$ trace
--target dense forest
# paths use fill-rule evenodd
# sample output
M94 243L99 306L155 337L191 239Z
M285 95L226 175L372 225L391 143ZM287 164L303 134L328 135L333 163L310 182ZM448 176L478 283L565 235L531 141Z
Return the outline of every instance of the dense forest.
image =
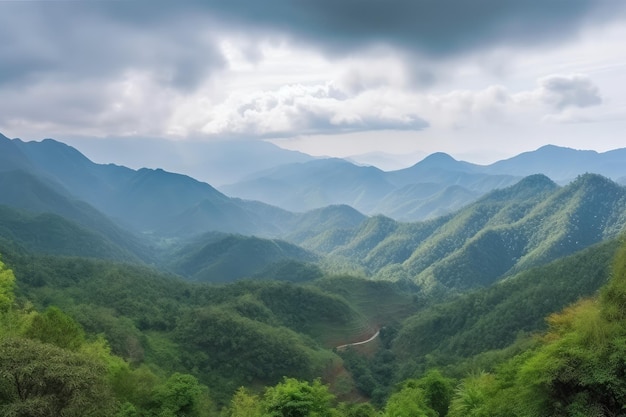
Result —
M54 415L139 416L225 415L230 416L326 416L444 416L621 415L624 402L624 356L626 280L626 244L613 240L554 263L513 276L497 286L462 295L442 303L430 303L410 294L412 289L395 284L341 276L320 278L306 284L272 281L242 281L224 285L188 283L149 268L82 258L42 256L4 247L0 287L1 343L0 350L2 416ZM350 332L356 337L369 333L374 323L386 325L374 346L332 350ZM377 309L368 308L367 303L377 303Z

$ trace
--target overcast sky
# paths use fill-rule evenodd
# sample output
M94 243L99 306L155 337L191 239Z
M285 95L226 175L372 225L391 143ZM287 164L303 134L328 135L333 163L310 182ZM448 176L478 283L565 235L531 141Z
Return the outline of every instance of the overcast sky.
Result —
M9 1L0 1L0 133L29 140L51 137L61 140L96 137L158 137L179 140L268 139L283 147L320 155L345 156L379 152L415 157L441 150L466 161L487 163L547 144L603 151L626 146L626 0L219 0Z

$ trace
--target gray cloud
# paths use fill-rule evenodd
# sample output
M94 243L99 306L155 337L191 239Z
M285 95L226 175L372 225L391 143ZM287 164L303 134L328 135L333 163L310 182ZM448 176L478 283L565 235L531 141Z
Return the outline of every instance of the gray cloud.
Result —
M77 1L0 1L0 93L5 103L0 103L0 121L6 126L28 125L91 126L112 129L121 126L124 132L161 124L172 112L170 98L193 93L214 73L227 70L218 42L220 33L241 35L249 43L242 52L250 62L260 61L261 52L255 42L269 38L287 39L294 44L304 44L330 55L357 52L382 44L406 62L417 85L426 86L437 82L442 76L437 60L497 46L533 46L570 37L586 25L623 17L626 2L619 0L268 0L185 0ZM371 114L359 107L349 120L336 109L323 108L375 88L387 81L357 74L345 81L350 86L344 91L327 92L328 97L315 108L295 106L287 109L294 118L302 117L302 131L315 132L390 129L423 129L429 125L416 115L403 114L401 119ZM599 98L597 91L580 80L553 80L543 87L553 106L560 107L593 105ZM147 80L139 97L122 97L124 79ZM242 119L251 126L262 125L265 121ZM421 55L427 56L428 65L419 65ZM280 132L298 132L290 125ZM176 90L169 96L166 90Z
M52 79L71 81L78 79L111 79L132 70L150 71L158 82L183 90L192 90L215 69L221 68L225 63L213 40L204 36L202 29L179 16L158 27L151 27L126 20L114 20L101 10L102 5L110 2L89 2L71 1L67 2L0 2L0 85L22 83L30 84Z
M258 33L277 34L314 45L330 53L340 53L381 43L435 57L447 56L493 45L532 45L569 36L594 19L606 19L623 15L626 3L620 0L569 0L565 1L525 0L340 0L271 0L261 1L239 0L190 0L179 2L164 0L137 0L133 1L0 2L0 55L0 81L11 82L53 71L63 73L100 75L120 72L131 66L160 67L162 80L184 89L193 87L215 67L223 64L221 57L211 40L206 38L206 32L216 28L253 34Z
M435 56L443 56L492 45L532 45L570 36L584 25L594 20L604 20L624 15L625 4L620 0L522 0L352 0L269 0L258 2L247 0L200 0L193 2L185 2L185 9L214 16L216 24L226 21L228 25L237 25L238 31L260 29L289 35L296 39L318 45L327 51L340 53L378 43L383 43ZM152 19L163 18L166 9L181 13L179 2L161 1L155 3L164 6ZM130 2L139 8L145 2ZM144 15L145 22L150 18Z
M540 83L541 97L543 101L559 110L562 110L569 107L578 107L582 108L602 104L602 98L598 88L587 76L581 75L555 75L541 79Z
M279 35L316 46L329 53L342 53L380 43L408 51L439 58L494 45L526 45L561 39L572 34L590 21L623 15L626 3L619 0L579 0L557 1L533 0L340 0L269 0L265 1L235 0L190 0L179 2L164 0L136 1L0 2L0 83L30 82L46 77L111 77L133 68L148 69L163 83L184 90L192 90L213 71L222 68L224 61L209 32L223 30L245 33L253 37ZM432 83L436 78L433 71L418 70L415 78L423 84Z

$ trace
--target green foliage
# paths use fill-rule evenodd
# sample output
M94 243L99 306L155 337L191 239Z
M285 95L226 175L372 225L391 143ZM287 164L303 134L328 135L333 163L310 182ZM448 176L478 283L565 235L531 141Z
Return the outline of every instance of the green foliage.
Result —
M341 403L337 409L339 415L343 417L375 417L379 415L374 407L368 403L353 404L347 403Z
M387 402L385 409L385 417L437 417L438 413L429 406L427 401L425 392L420 388L407 385L398 392L392 394Z
M314 280L322 277L323 273L320 267L312 263L303 262L291 259L287 259L272 263L263 269L253 275L252 279L265 279L278 281L297 282L305 282Z
M494 380L492 375L484 373L481 373L465 378L458 387L450 404L448 417L486 417L492 415L485 409L489 399L489 395L493 393Z
M178 416L195 417L209 416L209 403L206 388L199 384L198 380L194 377L190 375L175 373L169 377L165 383L156 387L152 393L152 408L159 410L153 414L160 417L174 417Z
M542 338L540 345L510 360L499 367L495 374L485 374L466 378L453 398L449 416L544 416L614 416L623 415L626 402L626 362L626 324L621 314L626 293L626 276L623 272L626 267L626 246L622 245L616 259L611 280L598 299L583 300L548 318L549 330Z
M284 378L282 382L275 386L267 389L263 397L262 405L264 416L271 417L330 417L333 415L331 409L331 402L333 399L333 395L329 393L327 386L321 384L320 380L315 380L311 383L290 378Z
M115 242L110 239L114 236L108 237L92 229L82 226L76 222L67 219L56 214L47 213L39 214L28 213L0 205L0 235L8 238L32 252L46 254L79 256L133 262L141 262L139 257L131 252L130 248L122 241Z
M437 369L431 369L423 376L417 380L403 383L406 386L413 386L422 390L423 390L426 404L436 412L438 416L442 417L448 415L448 409L452 396L454 388L454 382L452 379L444 377Z
M85 341L85 337L84 332L80 325L69 316L56 307L51 306L42 314L37 314L32 318L29 326L25 332L25 336L32 339L36 339L44 343L50 343L62 348L72 350L76 350L82 346Z
M317 261L317 256L295 245L276 239L272 240L245 236L210 233L197 239L171 255L169 263L174 271L194 281L211 282L228 282L247 277L269 278L276 280L285 279L289 281L303 281L311 277L316 278L315 271L296 267L296 263L302 265L307 262ZM274 271L276 276L271 275ZM295 264L284 262L295 262Z
M115 403L106 380L106 371L103 364L81 353L69 351L53 345L23 338L5 338L0 340L0 414L4 416L92 416L96 417L113 416L115 409Z
M12 308L14 301L15 277L13 272L9 269L0 261L0 315L7 312Z
M593 295L606 282L609 276L611 263L618 246L618 241L609 241L545 266L524 271L488 288L459 296L448 302L435 305L419 312L405 322L394 342L394 350L402 359L411 358L421 361L428 355L436 355L445 366L455 357L468 357L488 350L504 348L515 342L521 333L545 330L545 317L574 302L581 297Z
M235 393L232 398L226 415L229 417L261 417L262 410L262 406L258 396L251 394L244 388L240 387Z
M393 353L387 349L382 349L377 351L373 358L368 358L359 354L352 349L348 349L341 353L344 365L350 372L354 380L357 389L372 400L375 405L382 406L389 395L389 391L394 382L397 366Z
M266 383L274 383L287 374L305 378L311 376L313 365L311 355L296 334L283 328L277 328L242 317L233 315L223 309L211 308L192 310L182 317L177 332L177 339L184 344L186 366L190 369L197 368L209 374L216 373L227 376L231 385L240 385L253 380L260 380Z

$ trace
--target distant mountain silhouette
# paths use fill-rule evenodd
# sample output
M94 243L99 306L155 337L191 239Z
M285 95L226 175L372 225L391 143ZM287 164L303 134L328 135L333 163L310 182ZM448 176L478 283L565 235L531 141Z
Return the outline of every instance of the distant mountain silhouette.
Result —
M551 145L547 145L531 152L526 152L511 158L486 166L483 172L495 174L504 174L524 176L541 173L560 183L568 182L580 175L586 173L595 173L616 180L626 175L626 148L618 149L602 153L588 150L579 150Z
M447 154L439 153L430 156L414 166L398 171L385 172L375 167L358 166L341 159L326 159L282 166L257 173L238 183L220 187L226 194L243 198L258 200L293 211L306 211L334 204L347 204L366 214L382 214L406 221L422 220L447 213L473 201L481 195L495 188L511 185L520 178L514 176L479 173L480 167L455 160Z
M123 137L123 138L112 137L104 139L77 139L67 142L89 157L99 157L99 162L114 163L134 168L161 168L167 171L180 173L214 185L230 184L241 180L251 173L290 163L304 162L315 159L311 156L300 152L283 149L269 142L256 140L171 140L152 138Z
M535 151L526 153L485 166L459 161L444 153L434 153L408 168L386 172L373 167L358 166L342 160L330 159L285 165L250 175L241 182L221 187L222 191L230 195L248 199L254 199L294 211L304 211L332 204L347 204L369 215L382 214L399 220L410 221L423 220L446 214L472 202L489 191L509 186L526 176L542 173L562 185L585 173L597 173L621 182L626 176L626 148L607 152L583 151L549 145Z

